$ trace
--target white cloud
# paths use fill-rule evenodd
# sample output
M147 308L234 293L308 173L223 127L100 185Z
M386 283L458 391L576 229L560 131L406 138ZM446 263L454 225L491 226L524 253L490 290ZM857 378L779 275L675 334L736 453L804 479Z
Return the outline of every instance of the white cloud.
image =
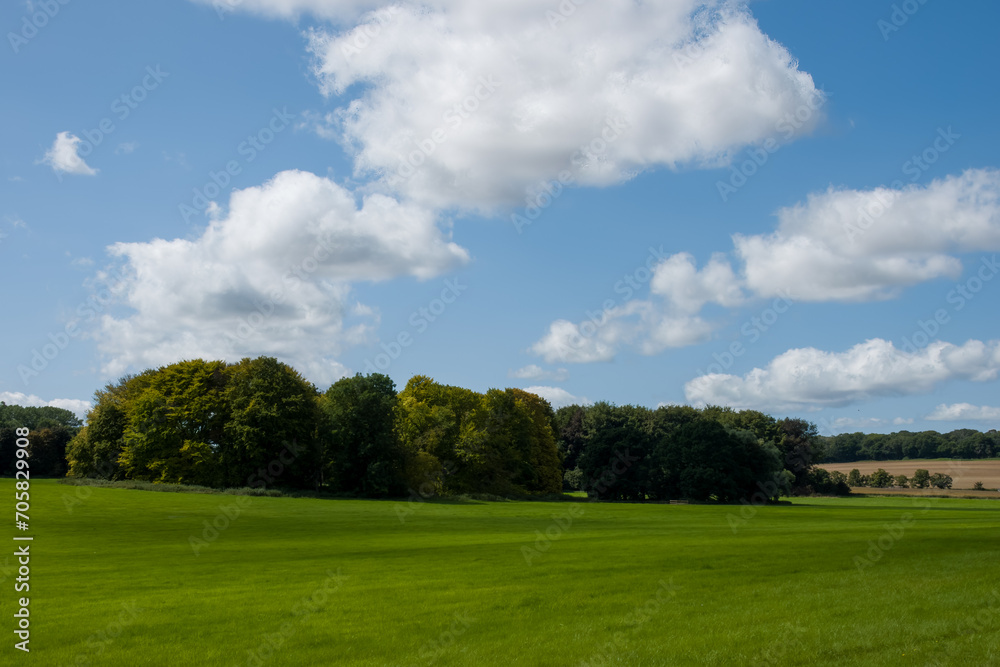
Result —
M744 262L736 272L725 255L717 254L700 270L689 253L679 253L661 260L653 270L649 299L636 299L606 314L616 325L612 328L603 327L589 340L579 334L589 324L553 323L548 334L531 349L551 363L611 360L620 347L630 345L645 354L657 354L666 349L688 346L709 340L719 324L705 320L700 313L708 303L734 309L755 299L782 297L801 302L866 301L893 298L907 286L942 277L956 278L962 271L962 261L950 253L1000 251L1000 170L971 170L921 186L899 191L882 188L866 191L835 189L809 196L806 202L778 211L778 229L769 235L734 236L735 254Z
M535 364L532 364L517 370L509 371L508 377L519 379L532 380L549 380L557 382L563 382L567 380L569 376L568 369L562 368L551 370L546 370Z
M96 175L97 171L89 166L78 153L78 149L81 139L69 132L59 132L52 146L40 162L47 164L58 174L63 173L70 173L80 175Z
M590 363L610 360L614 358L617 339L607 327L598 328L596 335L582 335L580 326L566 320L557 320L551 324L546 335L530 348L531 352L542 357L549 363ZM592 330L585 327L591 322L585 322L584 333Z
M902 191L883 188L865 191L837 189L809 196L806 202L778 211L778 229L770 235L734 236L735 251L745 264L746 287L761 297L778 296L783 290L804 301L869 301L896 297L905 287L942 277L956 278L963 266L952 253L1000 250L1000 170L970 170L959 175L936 180L925 187L911 187Z
M378 281L404 276L427 279L468 261L467 252L447 239L430 212L378 195L368 196L359 209L351 193L329 180L302 171L286 171L261 186L233 192L228 217L212 221L201 236L193 240L154 240L147 243L118 243L108 250L124 261L124 276L115 293L134 313L125 317L103 316L99 346L108 358L104 371L110 375L195 357L234 360L263 353L291 362L316 382L330 382L346 371L335 359L346 346L367 342L377 318L370 309L351 299L351 282Z
M959 403L950 405L944 404L940 405L925 419L935 421L960 421L969 420L1000 421L1000 407L978 406L967 403Z
M577 324L563 320L553 322L545 336L531 347L531 351L551 363L586 363L611 360L622 347L633 346L643 354L654 355L666 349L689 346L708 340L717 327L697 314L709 303L732 307L742 304L746 298L730 265L722 255L715 255L703 269L698 270L693 257L685 252L663 258L657 265L647 264L650 269L645 275L650 281L650 298L626 300L622 305L603 311L599 316ZM628 284L622 282L619 286L625 288L624 294L630 298L638 286L635 282ZM637 272L645 271L647 267L641 267Z
M115 150L115 154L129 154L133 153L138 146L138 142L125 142L118 145Z
M350 29L310 32L310 48L316 59L315 72L326 94L359 94L324 123L355 155L355 170L427 205L491 211L520 201L565 170L578 185L601 186L619 183L648 168L723 164L740 148L781 134L782 121L820 94L786 49L763 34L749 12L729 1L668 0L640 3L624 0L562 5L573 10L562 20L558 4L540 5L534 0L486 0L474 3L451 0L431 0L423 3L385 4ZM246 4L287 16L296 8L349 17L365 4L260 2ZM820 119L815 113L810 122L786 135L790 138L808 131Z
M663 296L675 310L687 313L697 313L708 303L716 303L723 306L731 307L741 305L745 298L739 282L725 256L721 254L714 255L706 266L699 271L692 256L687 253L680 253L667 258L656 267L650 288L652 294Z
M70 265L75 268L88 268L94 265L94 259L87 257L79 257L71 260Z
M960 346L938 341L911 355L899 350L889 341L874 338L839 354L811 348L789 350L772 360L765 369L756 368L742 377L722 374L711 374L692 379L684 386L687 399L696 405L715 404L766 410L810 409L831 406L842 406L880 396L895 396L927 393L940 384L951 380L986 381L995 380L1000 370L1000 343L971 340Z
M574 396L567 391L561 388L548 386L532 386L530 387L525 387L524 391L538 395L545 399L551 404L554 409L571 405L589 405L593 402L584 397Z
M361 13L382 4L376 0L192 0L197 3L211 6L223 17L237 11L257 14L267 17L294 20L305 14L310 14L320 18L337 22L356 19Z
M82 420L91 407L91 402L74 399L56 399L47 401L35 395L29 395L19 392L0 392L0 401L12 405L17 405L25 407L55 407L65 409L72 412Z

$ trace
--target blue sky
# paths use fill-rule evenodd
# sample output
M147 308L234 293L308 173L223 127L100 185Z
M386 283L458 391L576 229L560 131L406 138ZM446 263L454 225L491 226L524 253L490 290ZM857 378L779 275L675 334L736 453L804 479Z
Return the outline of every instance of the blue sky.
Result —
M992 70L1000 55L993 33L1000 11L992 2L718 2L436 1L388 4L374 0L178 0L171 2L12 2L2 7L0 265L6 289L0 397L8 402L61 405L82 412L94 390L123 373L184 359L273 355L295 366L322 389L344 374L380 370L402 385L415 373L476 390L507 386L531 387L558 406L570 402L725 404L808 418L823 432L995 428L1000 421L997 253L1000 249L1000 144Z

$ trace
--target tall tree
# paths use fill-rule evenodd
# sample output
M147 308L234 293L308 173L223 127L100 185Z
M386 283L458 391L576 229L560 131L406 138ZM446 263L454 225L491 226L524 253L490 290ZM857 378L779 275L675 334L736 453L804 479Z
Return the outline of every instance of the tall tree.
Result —
M216 482L215 453L223 443L223 427L228 413L224 393L228 378L226 362L193 360L162 367L148 379L148 388L131 400L128 409L128 421L119 462L129 478L170 483L212 484Z
M222 483L227 486L282 486L316 488L319 482L319 454L317 450L318 396L315 387L289 366L269 357L247 358L229 369L230 377L224 394L228 409L227 420L223 426L224 438L218 454Z
M324 461L324 470L329 476L328 482L334 489L369 496L402 495L405 491L403 480L404 455L394 425L397 396L394 383L388 376L380 374L358 375L351 378L344 378L333 384L322 397L320 404L327 419L328 439Z
M784 467L794 475L795 479L793 483L795 487L804 487L808 485L810 470L813 464L813 455L814 443L818 435L815 425L805 420L794 418L788 418L778 422L780 438L776 443L784 458Z

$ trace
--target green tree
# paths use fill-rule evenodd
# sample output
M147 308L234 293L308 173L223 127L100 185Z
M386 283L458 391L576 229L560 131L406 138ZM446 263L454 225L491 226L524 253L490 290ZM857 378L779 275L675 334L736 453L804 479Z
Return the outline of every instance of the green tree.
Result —
M885 488L892 485L893 481L892 476L883 469L879 468L869 476L869 482L870 486L876 488Z
M909 484L909 480L905 474L901 474L894 477L894 486L901 488L908 488Z
M442 385L427 376L418 375L411 378L399 394L395 414L395 428L404 451L405 461L404 478L408 488L423 494L449 492L461 493L474 492L475 482L468 469L476 455L475 429L468 423L481 401L481 395L466 389ZM464 428L469 438L460 448L459 441Z
M564 475L565 487L571 490L581 490L584 480L584 475L582 470L578 467L571 470L567 470Z
M145 390L131 399L127 407L128 423L124 434L122 450L118 460L127 478L167 483L179 483L211 485L218 482L215 452L223 445L224 427L227 416L225 391L229 376L227 364L221 361L189 360L162 367L149 376Z
M838 495L846 495L850 493L850 487L847 475L840 471L832 471L830 474L830 478L835 487L835 493Z
M766 489L770 498L777 495L776 473L782 470L780 451L768 443L762 444L752 431L733 430L714 420L704 417L685 424L660 445L664 454L657 459L666 472L668 491L693 500L714 500L720 502L734 502L750 498Z
M930 475L927 469L917 469L914 473L910 483L912 488L917 488L919 489L928 487L930 482Z
M976 490L984 490L984 486L983 482L979 481L978 481L974 483L973 489Z
M930 476L929 481L930 485L939 489L948 489L952 488L953 479L950 475L939 473L935 473Z
M819 494L842 495L846 495L851 492L846 482L846 476L842 473L838 471L830 472L821 468L813 468L810 474L810 486L814 492Z
M65 476L68 470L66 459L66 452L67 446L74 436L72 430L62 425L56 425L31 432L29 440L30 444L29 449L31 461L31 475L61 477Z
M555 438L555 414L549 402L540 396L520 389L511 388L505 390L505 394L514 399L516 408L523 416L524 426L520 440L516 446L519 454L518 469L514 479L515 484L522 487L530 494L548 494L560 492L562 487L563 468Z
M810 422L800 419L789 418L779 421L777 425L780 435L777 445L784 458L784 467L795 476L794 486L803 487L807 485L809 472L813 464L813 454L814 444L818 436L816 426Z
M557 442L563 466L568 470L576 468L579 456L583 449L585 443L583 425L586 410L580 406L574 405L561 408L555 412L555 427L557 431L558 438Z
M221 481L224 486L282 486L317 489L320 480L317 429L319 418L318 395L314 386L292 368L268 356L255 359L246 358L228 369L230 377L224 394L228 412L223 428L224 438L218 452Z
M119 467L119 458L123 450L125 434L130 422L130 411L133 400L147 388L155 371L150 370L137 375L127 375L95 392L93 406L87 415L87 424L67 446L67 457L70 475L81 477L96 477L106 479L124 479L126 473Z
M584 421L586 444L578 460L578 464L584 475L583 488L591 499L643 501L653 492L647 468L651 463L655 441L652 425L652 414L648 409L634 406L615 406L601 401L589 408Z
M344 378L333 384L322 397L320 404L327 420L328 440L323 461L324 469L328 474L327 482L335 489L371 497L405 494L403 474L405 462L404 452L396 432L394 420L397 403L397 396L394 383L388 376L380 374L362 375L358 374L351 378Z

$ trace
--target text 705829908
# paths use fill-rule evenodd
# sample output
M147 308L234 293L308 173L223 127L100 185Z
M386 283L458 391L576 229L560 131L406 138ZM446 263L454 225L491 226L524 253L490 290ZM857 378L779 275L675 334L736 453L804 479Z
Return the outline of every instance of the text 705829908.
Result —
M27 531L29 527L30 492L29 447L29 428L17 428L16 433L17 437L15 487L15 527L21 531ZM29 607L30 599L26 597L18 598L17 611L14 615L18 626L13 632L21 641L15 644L15 648L27 652L30 634ZM26 544L17 548L14 553L19 565L15 588L15 592L22 593L30 591L30 545ZM15 536L14 541L31 541L33 537Z

